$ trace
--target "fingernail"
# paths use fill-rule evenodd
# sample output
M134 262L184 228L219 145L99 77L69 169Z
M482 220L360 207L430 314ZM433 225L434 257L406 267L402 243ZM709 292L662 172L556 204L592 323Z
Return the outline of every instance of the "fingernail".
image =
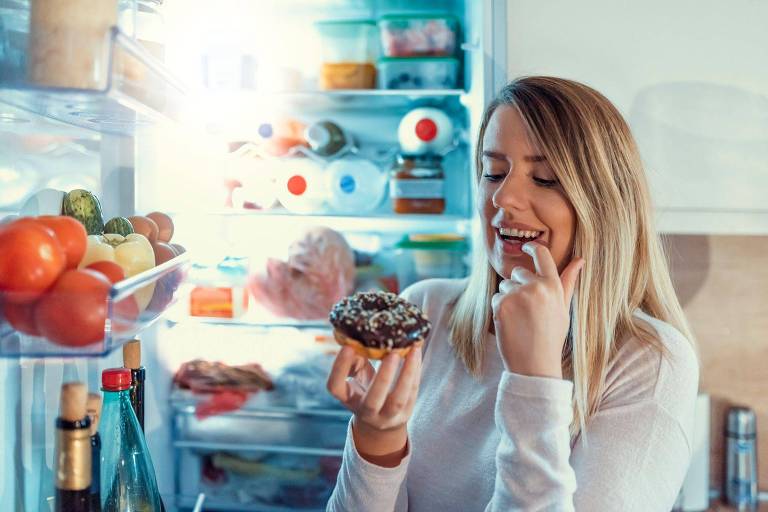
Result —
M529 242L523 245L522 248L523 251L532 256L535 249L534 244Z

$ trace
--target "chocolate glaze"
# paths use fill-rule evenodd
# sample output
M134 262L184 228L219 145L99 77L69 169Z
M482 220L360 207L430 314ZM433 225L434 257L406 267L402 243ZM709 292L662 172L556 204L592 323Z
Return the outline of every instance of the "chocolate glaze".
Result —
M406 347L415 342L426 338L431 328L431 323L418 307L392 293L384 292L362 292L343 299L334 305L330 313L330 321L334 327L350 338L357 340L367 347L392 349Z

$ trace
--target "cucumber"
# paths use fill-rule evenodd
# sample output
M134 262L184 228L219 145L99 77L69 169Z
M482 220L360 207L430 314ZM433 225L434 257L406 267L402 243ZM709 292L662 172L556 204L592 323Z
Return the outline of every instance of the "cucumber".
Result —
M119 234L123 236L126 236L135 232L131 223L127 218L123 217L116 217L109 220L104 226L104 233L115 234Z
M62 211L64 215L73 217L82 223L85 227L88 235L99 235L103 233L104 229L104 222L100 203L97 197L93 194L85 190L77 189L67 193L64 198Z

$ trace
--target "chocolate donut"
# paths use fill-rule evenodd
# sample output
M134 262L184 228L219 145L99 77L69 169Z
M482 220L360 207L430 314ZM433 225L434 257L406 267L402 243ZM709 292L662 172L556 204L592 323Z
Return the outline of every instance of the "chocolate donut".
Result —
M335 304L330 313L330 321L333 326L336 340L342 345L350 345L363 356L373 359L381 359L394 350L404 357L415 344L422 342L430 332L431 324L423 312L416 306L392 293L386 292L361 292L345 298Z

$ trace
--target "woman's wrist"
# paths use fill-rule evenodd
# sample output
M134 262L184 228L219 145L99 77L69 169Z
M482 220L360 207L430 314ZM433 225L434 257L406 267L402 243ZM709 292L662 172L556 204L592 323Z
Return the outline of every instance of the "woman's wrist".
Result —
M403 425L394 429L383 430L377 429L357 420L357 418L353 418L352 427L353 438L357 451L363 459L375 465L391 468L398 466L407 453L408 436L406 426Z

